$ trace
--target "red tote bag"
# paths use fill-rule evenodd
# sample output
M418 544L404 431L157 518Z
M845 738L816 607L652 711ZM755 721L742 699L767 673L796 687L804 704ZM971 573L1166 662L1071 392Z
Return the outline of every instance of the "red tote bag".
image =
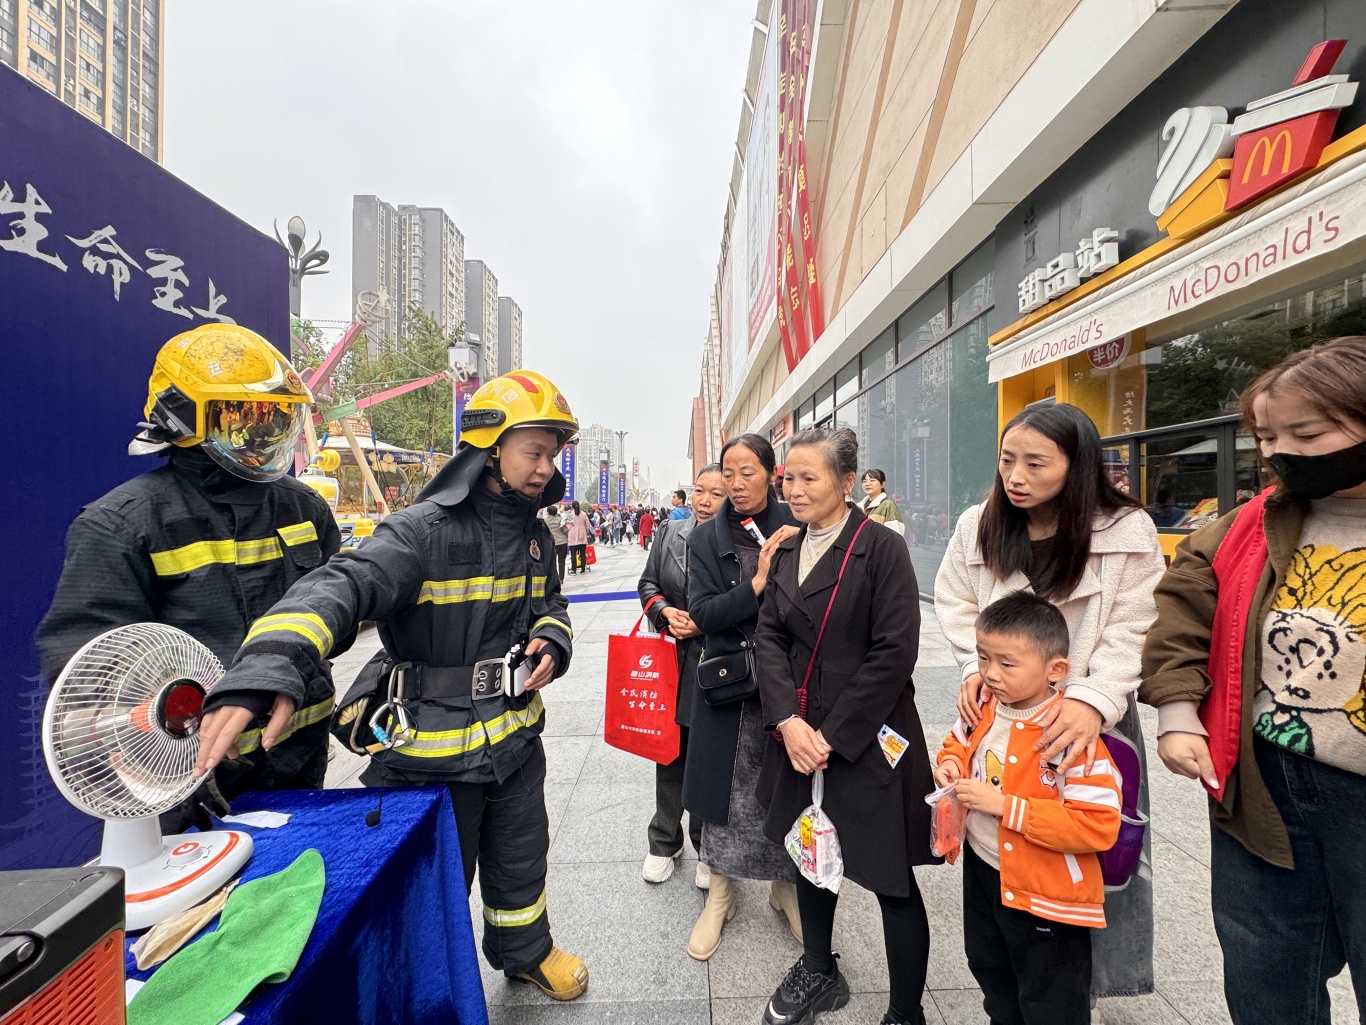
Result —
M597 559L595 548L592 544L586 545L585 556L585 564L589 566L596 565Z
M609 634L607 684L603 740L609 745L661 764L669 764L678 757L680 749L680 729L674 719L678 684L678 666L675 640L671 637L640 630L645 618L643 614L630 632Z

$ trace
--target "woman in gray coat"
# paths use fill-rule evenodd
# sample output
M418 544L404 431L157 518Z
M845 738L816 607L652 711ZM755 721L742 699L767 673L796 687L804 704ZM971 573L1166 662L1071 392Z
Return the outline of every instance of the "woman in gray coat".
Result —
M778 502L772 486L776 458L766 437L747 433L728 442L721 452L727 499L713 518L695 529L688 541L690 615L704 636L704 657L698 668L698 689L690 724L690 753L686 763L683 794L686 809L704 820L701 856L712 872L707 902L689 937L688 954L698 960L708 960L719 946L724 925L736 912L737 894L730 881L737 878L771 881L769 905L784 912L794 935L801 939L801 921L796 902L796 869L784 848L763 835L765 814L755 794L767 737L752 665L752 638L769 578L770 562L779 542L796 530L789 510Z
M648 828L649 851L641 871L647 882L662 883L672 876L675 861L682 853L683 776L688 745L689 727L696 688L696 668L702 652L701 633L688 614L686 543L696 526L711 519L726 497L720 464L710 464L702 469L693 485L690 516L664 522L652 547L638 585L641 603L653 629L676 638L679 667L678 693L675 702L675 720L681 729L679 756L670 764L656 766L656 810ZM701 818L689 815L689 835L695 851L701 851ZM711 885L707 866L699 860L695 877L696 886L705 890Z

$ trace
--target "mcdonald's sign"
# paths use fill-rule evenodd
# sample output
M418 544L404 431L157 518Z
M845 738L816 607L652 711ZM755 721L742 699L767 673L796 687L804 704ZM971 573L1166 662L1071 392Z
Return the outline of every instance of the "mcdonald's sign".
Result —
M1315 167L1325 147L1331 140L1338 116L1337 109L1317 112L1239 136L1235 147L1225 210L1232 211L1255 201L1269 192Z

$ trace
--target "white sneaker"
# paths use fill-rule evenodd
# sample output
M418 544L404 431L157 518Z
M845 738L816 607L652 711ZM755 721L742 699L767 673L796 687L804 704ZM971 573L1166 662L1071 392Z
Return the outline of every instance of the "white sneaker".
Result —
M672 856L658 856L650 854L645 858L642 868L642 876L648 883L662 883L668 880L673 873L675 860L681 855L681 850Z
M694 881L697 888L703 890L709 890L711 886L711 873L709 868L706 864L699 861L696 868Z

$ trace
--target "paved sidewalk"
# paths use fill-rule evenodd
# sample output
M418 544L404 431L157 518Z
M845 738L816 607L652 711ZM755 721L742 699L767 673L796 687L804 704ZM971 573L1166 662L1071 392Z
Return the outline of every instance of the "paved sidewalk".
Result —
M638 603L624 601L571 604L576 640L572 671L545 691L550 831L549 911L557 944L583 957L592 971L589 991L577 1001L562 1006L485 968L484 983L493 1025L608 1022L623 1025L747 1025L758 1022L768 995L800 952L781 915L768 908L766 883L740 882L740 911L727 926L722 946L709 963L694 962L685 952L686 938L706 896L692 885L696 854L688 847L671 880L655 886L640 878L646 826L653 811L653 767L603 744L602 732L608 633L628 631L639 614ZM1106 1025L1220 1025L1229 1021L1222 997L1221 961L1208 906L1209 830L1203 790L1166 772L1155 759L1155 714L1145 709L1151 771L1157 934L1157 994L1101 1002ZM961 948L960 869L947 866L916 870L931 919L932 945L925 1011L931 1025L985 1025L986 1018ZM820 1025L877 1023L886 1007L886 969L878 907L873 896L850 883L841 895L834 939L855 996L846 1010L819 1018ZM931 749L936 749L952 720L958 676L929 606L922 606L924 618L916 680L917 702ZM645 560L640 548L600 547L594 572L569 578L564 590L571 595L633 590ZM338 687L344 688L379 643L370 629L337 664ZM1346 973L1332 983L1334 1025L1356 1021L1354 997ZM362 761L339 751L329 771L328 786L354 786ZM470 901L477 934L483 925L477 891Z

